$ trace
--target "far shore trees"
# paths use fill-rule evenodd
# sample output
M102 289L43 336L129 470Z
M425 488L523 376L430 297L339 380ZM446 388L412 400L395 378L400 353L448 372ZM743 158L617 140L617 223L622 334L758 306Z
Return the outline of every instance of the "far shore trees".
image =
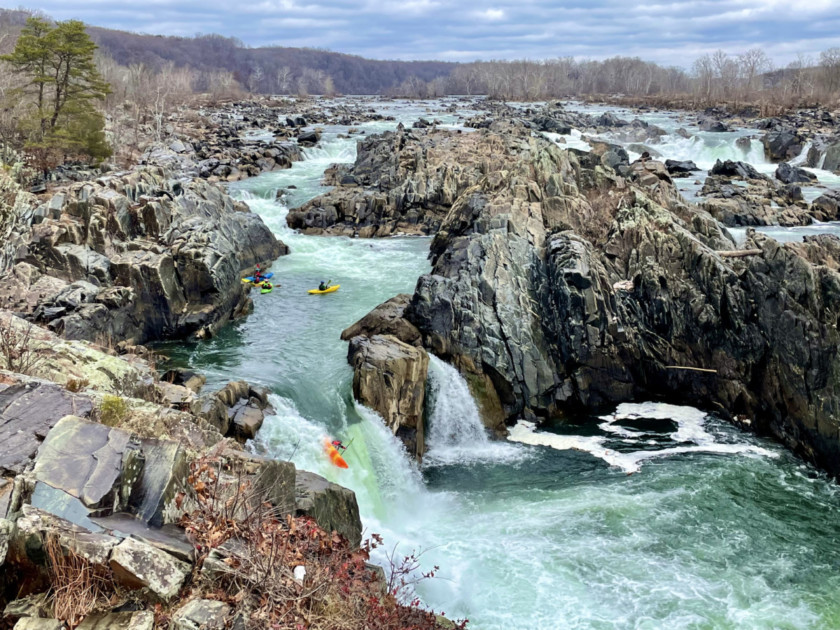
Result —
M94 61L94 53L97 47L87 34L83 22L71 20L54 24L43 18L33 16L28 19L12 52L1 57L19 78L20 84L6 97L24 101L16 124L23 140L22 149L34 158L39 169L45 172L70 158L87 158L93 161L100 161L112 155L104 134L105 120L94 103L105 98L110 92L109 86L102 78Z

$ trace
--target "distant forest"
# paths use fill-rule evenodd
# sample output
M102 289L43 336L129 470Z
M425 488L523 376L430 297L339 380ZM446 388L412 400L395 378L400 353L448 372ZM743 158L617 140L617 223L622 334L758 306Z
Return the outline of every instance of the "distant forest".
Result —
M141 65L157 73L170 64L195 70L199 77L206 77L219 71L228 71L243 88L251 92L276 94L305 92L316 94L332 91L348 94L381 94L411 79L429 82L441 77L448 77L457 64L438 61L381 61L317 49L276 47L248 48L239 39L212 34L193 37L176 37L140 34L88 26L88 33L106 55L119 65L127 67ZM32 11L0 9L0 32L5 31L14 39Z
M519 100L608 95L640 101L648 98L683 99L690 106L759 104L785 108L814 103L835 104L840 94L840 48L827 49L816 58L800 55L784 68L775 68L769 56L760 47L734 53L721 50L696 58L690 68L666 67L639 59L619 56L600 61L565 57L542 60L493 60L464 63L433 61L395 61L375 60L318 49L274 47L249 48L237 39L214 34L185 37L146 35L87 26L88 33L99 46L99 68L112 87L124 86L124 98L138 100L165 92L170 103L196 93L222 99L247 93L308 95L367 94L425 98L453 94L486 95L494 99ZM0 10L0 54L9 51L31 10Z

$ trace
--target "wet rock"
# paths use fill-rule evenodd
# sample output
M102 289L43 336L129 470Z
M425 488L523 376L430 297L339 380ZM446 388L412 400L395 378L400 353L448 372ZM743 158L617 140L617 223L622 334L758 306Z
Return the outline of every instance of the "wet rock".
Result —
M320 133L313 131L309 131L301 134L297 136L297 142L302 146L308 147L315 146L320 139Z
M776 179L786 184L805 183L810 184L817 182L817 177L813 174L801 168L796 167L786 163L780 163L775 172Z
M760 173L753 167L749 164L744 162L727 160L723 161L717 160L714 166L709 172L710 175L714 175L726 177L735 177L745 179L765 180L769 178Z
M669 160L665 160L665 166L669 173L673 176L683 177L688 176L693 172L700 170L693 161L688 160L684 161Z
M796 157L802 152L804 141L801 135L796 130L784 129L785 130L772 131L764 135L762 140L768 159L773 162L779 162L788 161Z
M360 545L362 537L362 528L356 498L353 491L328 481L322 477L311 472L296 471L296 512L298 516L311 516L324 530L340 532L355 548Z
M700 121L700 126L701 130L708 132L713 132L717 133L730 131L727 125L720 121L706 118Z
M117 582L129 589L146 588L157 597L165 601L172 600L178 593L190 570L189 565L177 560L168 554L142 542L128 538L119 543L112 551L109 563Z
M420 459L425 449L423 423L423 409L429 358L424 349L408 345L393 336L377 335L371 337L355 337L350 340L348 355L348 360L354 369L353 390L356 399L381 415L387 426L405 442L410 452Z

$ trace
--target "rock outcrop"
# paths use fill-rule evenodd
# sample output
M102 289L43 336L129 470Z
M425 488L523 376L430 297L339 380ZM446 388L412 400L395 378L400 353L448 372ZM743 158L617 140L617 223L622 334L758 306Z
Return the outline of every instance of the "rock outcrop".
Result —
M428 371L429 358L425 350L405 343L390 335L374 335L370 337L357 336L350 339L348 359L354 369L353 392L356 399L381 415L386 424L406 445L409 451L418 458L422 457L425 447L423 424L423 414L426 382Z
M338 188L289 212L287 219L289 226L309 234L342 234L361 237L388 236L399 233L412 234L432 234L437 232L446 213L456 198L479 180L486 161L494 159L492 147L483 145L489 136L474 134L462 134L436 130L400 130L360 141L356 160L353 167L339 175ZM457 153L457 159L452 159L453 153Z
M732 253L734 243L706 211L682 202L670 182L648 170L629 181L599 162L536 138L509 134L482 141L496 144L495 162L487 163L480 181L455 200L432 244L433 272L421 278L405 317L421 331L425 348L457 366L471 383L482 382L489 387L473 389L477 397L496 399L507 419L556 417L579 410L593 412L623 401L655 397L714 410L724 416L747 418L754 429L773 436L834 474L840 474L839 404L840 338L835 325L840 308L839 240L829 236L787 246L759 234L749 233L745 251Z
M779 183L760 173L751 165L741 162L718 160L705 181L701 193L703 198L702 207L723 224L729 226L753 226L774 225L793 226L810 224L813 220L807 204L803 199L801 188L794 183ZM792 175L791 167L786 164L779 167L784 174Z
M187 185L170 179L166 171L156 167L72 185L37 206L30 206L20 222L23 227L9 237L15 249L11 270L0 279L0 307L31 315L69 339L125 341L136 344L154 340L212 335L229 320L250 310L248 288L240 282L241 274L258 262L269 263L288 251L259 218L215 186L199 181Z

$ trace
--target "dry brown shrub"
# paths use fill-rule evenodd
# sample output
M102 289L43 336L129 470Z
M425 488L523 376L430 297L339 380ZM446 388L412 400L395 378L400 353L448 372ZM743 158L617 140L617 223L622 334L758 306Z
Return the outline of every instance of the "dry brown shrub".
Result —
M92 563L72 550L62 548L57 536L49 535L46 541L46 545L55 618L65 622L70 628L74 628L89 614L98 608L107 606L115 591L115 586L109 569Z
M404 562L392 556L391 578L383 582L379 574L368 565L371 551L382 542L376 535L355 549L339 533L324 531L312 518L278 514L275 508L260 498L247 477L227 474L219 458L206 457L191 463L191 496L182 495L176 500L179 504L187 501L196 507L180 519L196 549L196 583L213 597L250 611L249 627L292 628L317 628L335 630L353 630L364 627L369 630L404 629L431 630L447 627L466 628L466 621L454 626L444 625L433 612L421 609L419 600L400 601L400 596L408 593L417 580L431 577L434 572L418 573L417 555L410 555ZM215 570L212 575L198 569L212 551L230 542L224 555L224 570ZM304 580L295 579L295 567L305 567Z

